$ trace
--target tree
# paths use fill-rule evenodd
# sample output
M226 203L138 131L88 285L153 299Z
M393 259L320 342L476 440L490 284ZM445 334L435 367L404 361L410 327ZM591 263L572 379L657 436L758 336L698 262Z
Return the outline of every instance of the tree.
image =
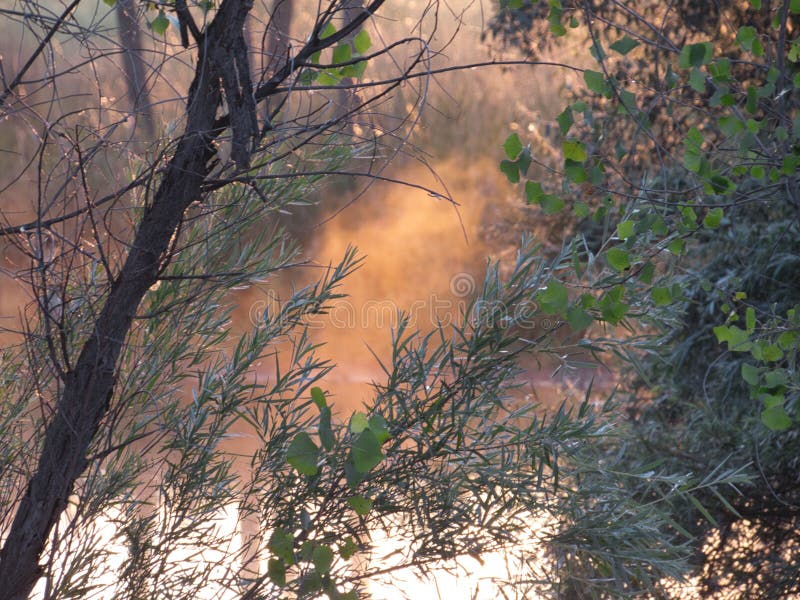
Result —
M300 290L238 340L229 339L227 290L264 279L296 260L296 249L267 224L269 216L304 198L328 174L347 173L380 180L379 156L396 151L404 129L376 132L363 143L346 136L349 120L409 79L432 75L427 62L432 38L408 37L373 51L366 23L383 8L383 0L375 0L356 12L350 3L326 3L298 51L253 81L244 29L249 0L224 0L218 5L176 3L154 7L150 27L157 35L170 34L175 20L182 45L196 55L178 117L148 155L132 155L124 169L110 158L130 151L116 131L123 125L105 110L103 89L95 90L99 103L91 108L72 97L86 73L100 68L105 52L97 43L98 24L75 12L77 0L55 17L40 5L22 16L37 38L25 63L0 95L5 116L36 130L38 145L22 158L5 191L36 190L24 216L4 212L2 235L29 262L14 275L30 289L32 302L23 310L19 346L8 347L2 364L4 401L0 409L3 547L0 551L0 598L27 598L38 583L48 598L83 596L99 591L121 598L192 596L211 585L250 598L285 596L354 598L374 574L409 567L421 571L493 550L505 550L521 564L506 583L523 596L533 589L634 592L682 575L689 556L671 513L673 503L738 480L735 472L721 469L701 481L681 472L626 472L620 469L631 452L611 404L595 410L589 401L546 418L512 399L518 357L525 352L548 352L546 340L524 341L518 331L536 301L549 313L562 309L566 290L553 276L566 268L565 255L542 261L535 246L525 244L508 279L490 265L481 292L458 325L419 336L401 326L373 402L344 422L336 422L323 387L330 366L318 359L306 331L308 318L322 314L358 261L352 250L316 284ZM232 504L264 529L264 539L240 546L216 525L221 511ZM369 534L395 530L408 549L397 564L368 559L379 552ZM362 74L382 57L405 51L399 72L366 82ZM243 427L257 443L244 464L224 443ZM98 522L109 522L126 555L124 566L114 564ZM343 112L323 95L340 93L344 84L359 88L358 100ZM269 382L253 381L247 374L262 359L276 363ZM177 88L181 64L168 60L155 70ZM531 543L546 545L552 557L541 566L528 561ZM630 498L628 487L646 477L650 495ZM551 517L554 525L531 533L532 518ZM371 157L367 169L356 171L349 157ZM288 357L274 350L279 341L293 345ZM270 100L270 114L259 119L257 105ZM72 60L89 54L88 72ZM356 553L365 559L358 569L348 562Z
M798 279L789 273L797 263L798 69L797 8L793 2L677 2L667 7L649 2L555 2L546 3L504 2L491 27L497 36L530 52L559 47L558 37L582 38L595 64L583 71L584 84L558 118L563 163L546 166L559 170L562 181L538 181L534 173L524 186L528 201L541 206L545 213L563 214L572 208L572 229L577 233L574 271L563 279L577 294L563 309L568 320L627 326L628 333L600 334L596 350L613 350L629 365L627 411L642 450L625 468L658 463L670 470L687 466L706 474L723 461L752 478L733 495L700 494L676 512L679 525L696 536L695 572L700 596L733 594L769 598L797 595L798 506L797 479L798 376L796 371ZM502 169L518 181L532 160L516 138ZM646 485L638 491L646 497L651 492Z
M147 88L146 65L143 56L143 45L142 34L138 19L136 6L133 0L119 0L115 5L118 22L120 42L124 51L123 58L124 71L126 79L128 101L132 112L140 117L142 136L146 139L152 138L154 134L154 116Z

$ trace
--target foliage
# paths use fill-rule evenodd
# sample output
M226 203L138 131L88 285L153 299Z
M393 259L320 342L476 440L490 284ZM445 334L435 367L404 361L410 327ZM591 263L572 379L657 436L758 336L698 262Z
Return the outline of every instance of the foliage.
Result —
M697 571L702 595L733 593L766 598L796 595L798 538L797 461L798 451L797 298L798 149L798 10L794 2L679 2L674 4L601 2L591 4L554 1L502 4L491 28L498 37L534 52L534 39L555 48L560 37L583 39L595 65L582 72L584 85L557 119L564 161L549 167L559 170L560 181L524 181L522 167L508 179L523 182L528 202L540 205L545 214L571 211L579 235L573 243L574 271L561 279L568 292L559 309L563 317L615 332L624 325L628 334L597 336L596 351L611 350L631 368L626 408L643 450L626 469L655 462L670 470L689 467L697 473L711 473L721 464L749 470L755 481L724 497L713 493L675 507L676 524L697 536ZM512 161L525 150L521 141L514 140Z
M0 95L5 124L35 133L31 147L18 140L20 160L7 189L28 188L19 213L4 212L1 234L25 264L13 274L32 296L1 365L0 446L2 549L0 553L0 598L27 598L35 587L46 597L183 598L210 592L245 598L362 596L371 577L410 568L422 575L492 551L502 551L519 566L497 583L511 594L635 594L683 576L692 550L669 510L743 481L738 468L720 468L708 476L634 463L638 452L614 402L563 407L546 416L518 393L519 360L525 353L561 354L547 339L525 340L522 321L536 302L581 329L596 315L617 324L630 315L625 281L613 274L602 297L587 293L568 306L567 252L546 260L537 246L525 242L508 277L490 263L481 291L457 324L421 334L400 326L373 400L348 419L337 416L323 387L332 366L319 358L307 329L339 296L341 283L360 263L353 249L318 282L294 292L237 339L231 332L229 290L262 281L299 260L299 250L271 223L273 216L301 202L331 174L380 179L383 158L398 151L412 117L390 119L390 128L369 121L370 110L401 85L429 75L433 34L414 34L374 50L365 26L383 6L379 0L353 12L342 2L325 3L294 54L253 75L243 30L252 3L242 0L192 4L177 2L147 6L151 32L169 49L153 72L181 93L163 102L179 106L179 117L136 153L127 113L108 110L114 79L99 76L112 52L100 44L101 21L74 18L75 1L60 16L34 19L9 9L3 18L22 19L36 39L27 60ZM506 144L508 174L523 177L533 158L517 137ZM571 172L579 179L591 152L577 137L564 145ZM358 79L382 57L400 69L379 80ZM94 106L75 99L87 72L96 85ZM531 185L532 198L559 210L558 196ZM635 261L618 250L610 264L622 273ZM220 521L234 506L240 530L226 530ZM399 552L378 542L383 533L400 543ZM258 368L269 363L266 382Z

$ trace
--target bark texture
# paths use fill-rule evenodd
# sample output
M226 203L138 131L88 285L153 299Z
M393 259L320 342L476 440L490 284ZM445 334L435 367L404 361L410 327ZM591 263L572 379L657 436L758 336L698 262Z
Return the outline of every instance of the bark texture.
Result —
M215 153L211 141L219 132L215 127L215 120L222 93L220 82L225 68L234 62L232 40L242 37L243 22L252 5L252 0L224 0L217 15L205 33L205 44L200 45L199 59L187 113L187 125L151 204L147 207L124 264L112 285L108 298L72 370L66 375L56 413L48 426L36 473L29 482L0 555L0 598L7 600L22 600L28 597L41 573L39 562L53 528L65 506L75 483L87 466L87 455L91 442L108 410L114 387L116 371L123 344L144 294L156 282L163 259L184 212L191 202L201 197L201 186L208 173L209 161Z

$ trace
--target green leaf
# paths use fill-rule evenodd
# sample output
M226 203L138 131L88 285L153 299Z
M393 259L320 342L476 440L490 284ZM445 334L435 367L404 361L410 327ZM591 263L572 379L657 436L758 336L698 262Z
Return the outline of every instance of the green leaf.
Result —
M338 75L336 70L327 69L319 73L317 80L318 85L323 86L338 86L341 82L341 77Z
M504 150L507 157L512 160L516 159L518 155L522 152L523 146L518 135L515 132L507 137L503 145Z
M547 215L555 214L564 208L564 201L558 196L551 194L546 194L539 202L542 207L543 212Z
M375 434L369 429L364 429L355 440L351 449L352 453L353 464L357 471L363 473L367 473L379 464L384 458L379 441Z
M327 38L335 34L337 30L335 26L334 26L332 22L328 22L319 35L319 39L322 40Z
M595 60L599 63L602 64L607 55L606 54L602 46L597 38L594 38L590 47L590 53Z
M761 420L764 425L771 430L776 431L780 431L788 429L792 424L792 420L787 414L783 406L781 405L777 405L765 409L761 414Z
M756 10L760 10L762 6L762 0L750 0L750 5Z
M617 234L620 239L625 240L631 237L634 233L635 226L635 222L630 220L626 220L621 222L617 225Z
M283 563L290 565L294 564L295 560L293 551L294 539L291 533L282 528L276 528L273 532L268 543L268 549Z
M688 498L691 502L704 517L715 527L719 526L717 522L714 518L710 513L695 496L691 494L687 494Z
M333 54L332 61L334 64L338 64L350 61L352 56L352 52L349 43L344 43L339 45L334 49Z
M636 96L631 92L622 88L619 92L620 100L622 104L620 108L620 113L624 114L626 109L632 113L637 110Z
M581 218L586 218L589 214L589 206L585 203L581 201L576 201L573 207L573 211L576 217Z
M328 451L332 450L335 444L335 438L332 431L331 420L331 408L326 406L321 411L319 426L319 436L323 447Z
M169 26L170 22L162 9L157 16L151 21L149 25L152 31L157 35L163 35Z
M653 276L655 272L655 267L652 262L648 261L644 265L640 270L638 279L647 285L649 285L652 281Z
M311 397L316 406L321 410L327 406L325 395L322 389L318 387L313 387L310 392L311 393Z
M673 239L667 246L668 251L677 256L682 255L685 251L685 241L682 239Z
M359 548L355 540L352 536L348 536L345 540L343 544L339 548L339 554L343 559L348 560L358 552Z
M621 272L631 267L631 265L629 252L619 247L613 247L607 251L606 255L609 265L618 272Z
M286 585L286 566L280 559L272 558L268 560L267 573L271 581L277 586L282 587Z
M727 342L729 350L739 352L745 352L749 351L752 345L746 331L734 326L718 326L713 328L714 333L720 343Z
M567 107L558 116L556 120L559 126L560 131L562 135L566 135L574 123L574 120L571 108Z
M606 96L610 96L611 88L606 79L603 73L590 70L585 70L583 76L584 80L590 90L596 93Z
M784 350L789 350L795 348L797 344L798 336L796 332L790 331L785 331L778 336L777 341L778 346Z
M303 69L299 75L297 81L299 85L304 86L310 86L318 77L320 73L317 71L309 69Z
M107 5L111 7L115 6L116 2L116 0L103 0L103 2Z
M348 486L353 490L365 479L367 473L363 473L357 470L355 466L352 462L346 462L344 466L345 478Z
M544 197L545 193L540 183L528 180L525 185L525 191L527 202L530 204L541 201Z
M574 332L579 332L584 330L590 326L594 321L593 317L579 306L576 305L569 308L566 315L567 323Z
M372 507L373 503L371 500L362 496L354 496L347 499L347 501L351 508L360 516L364 516L368 514Z
M696 128L692 126L687 133L684 142L684 165L690 170L696 173L700 171L703 153L702 146L704 139L700 131Z
M375 413L369 419L369 429L375 434L378 441L381 444L390 439L391 435L388 429L388 424L382 415Z
M758 38L755 27L750 26L743 26L739 28L736 37L737 43L744 49L748 51L754 51L754 42L758 42ZM763 54L763 47L760 52Z
M760 377L759 374L760 372L758 368L752 365L747 363L743 363L741 367L741 374L744 381L749 384L753 386L758 385Z
M710 209L706 215L703 220L703 224L705 228L712 229L719 227L724 214L723 208L717 207L716 208Z
M580 307L586 310L593 308L596 304L596 298L592 294L586 293L581 296L579 303Z
M369 427L369 423L367 418L365 414L361 412L357 412L352 415L350 422L350 430L354 433L360 433Z
M800 14L800 0L790 0L789 7L790 12L791 12L795 14Z
M693 68L690 73L689 81L690 87L699 93L704 93L706 88L706 79L704 74L697 68Z
M626 35L612 44L611 44L610 48L615 51L623 55L625 55L635 48L640 45L640 43Z
M764 360L768 362L776 362L782 360L784 356L784 352L775 344L764 344L761 348L761 354Z
M748 113L753 114L757 111L758 107L758 89L754 86L750 86L747 90L747 98L746 102L745 107Z
M298 553L297 551L297 558L298 562L306 562L310 561L315 545L313 542L306 540L302 544Z
M755 310L753 307L746 307L746 330L748 334L752 334L754 332L756 323Z
M683 48L679 56L679 65L681 68L700 67L710 62L713 57L713 47L711 43L707 42L690 44Z
M358 80L362 78L366 69L368 62L366 61L360 61L355 63L345 66L341 69L341 73L343 77L347 77Z
M311 559L317 573L324 575L330 572L331 567L333 563L334 554L331 548L326 545L320 545L315 547L312 553Z
M579 184L588 181L589 177L582 163L569 159L565 159L564 170L566 176L571 183Z
M297 434L291 443L287 451L287 462L303 475L311 476L316 475L318 471L319 449L307 433L303 432Z
M532 157L529 149L525 148L520 154L516 162L520 174L525 175L530 166L532 162Z
M618 286L602 296L598 304L603 318L612 325L616 325L622 320L629 310L629 306L620 300L625 289Z
M768 371L764 374L765 386L772 389L777 388L781 388L789 383L789 378L785 369L773 369L775 370Z
M565 140L562 144L562 148L565 159L571 160L577 162L582 162L586 160L587 156L585 145L579 141L569 140Z
M502 160L500 163L500 169L506 176L510 183L518 183L520 180L520 176L519 169L517 163L509 160Z
M665 306L671 304L673 300L670 288L666 287L654 287L651 292L651 296L656 306Z
M554 314L566 310L568 301L568 292L566 287L558 281L550 281L545 289L538 295L537 300L542 311L549 314Z
M369 34L365 29L362 29L355 37L353 41L353 45L357 53L364 55L368 51L372 44Z

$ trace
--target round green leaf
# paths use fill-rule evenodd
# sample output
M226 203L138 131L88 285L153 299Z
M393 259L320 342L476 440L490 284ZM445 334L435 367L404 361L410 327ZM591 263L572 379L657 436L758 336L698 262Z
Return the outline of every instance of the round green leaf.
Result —
M360 433L369 427L369 423L367 418L365 414L361 412L357 412L352 415L350 422L350 428L353 433Z
M620 239L626 240L632 236L634 232L635 224L632 220L625 220L618 224L617 229L617 234Z
M761 414L761 421L766 427L774 431L781 431L789 428L792 424L792 420L787 414L783 406L784 405L776 405L763 410Z
M381 446L375 434L369 429L364 429L357 437L354 442L351 450L352 454L353 464L357 471L361 473L367 473L379 464L385 458L381 450Z
M277 586L282 587L286 585L286 566L280 559L272 558L268 562L267 569L267 573L271 581Z
M550 281L545 290L540 293L537 298L541 310L551 314L561 312L567 308L568 298L568 292L566 287L562 284L556 281Z
M366 30L362 29L355 37L353 41L353 45L356 51L360 54L364 54L368 51L371 46L371 40L369 35Z
M607 259L610 266L617 271L620 272L630 268L631 265L629 252L619 247L609 248L606 254Z
M150 22L150 27L153 32L158 35L163 35L169 26L170 22L166 16L163 10Z
M354 496L347 499L347 501L351 508L360 516L364 516L369 513L371 509L373 504L371 500L362 496Z
M287 451L287 462L299 472L304 475L312 476L317 474L318 470L319 449L307 433L302 432L297 434L291 443Z
M334 554L331 548L326 545L321 545L314 548L311 559L318 574L325 574L329 573L333 562Z

